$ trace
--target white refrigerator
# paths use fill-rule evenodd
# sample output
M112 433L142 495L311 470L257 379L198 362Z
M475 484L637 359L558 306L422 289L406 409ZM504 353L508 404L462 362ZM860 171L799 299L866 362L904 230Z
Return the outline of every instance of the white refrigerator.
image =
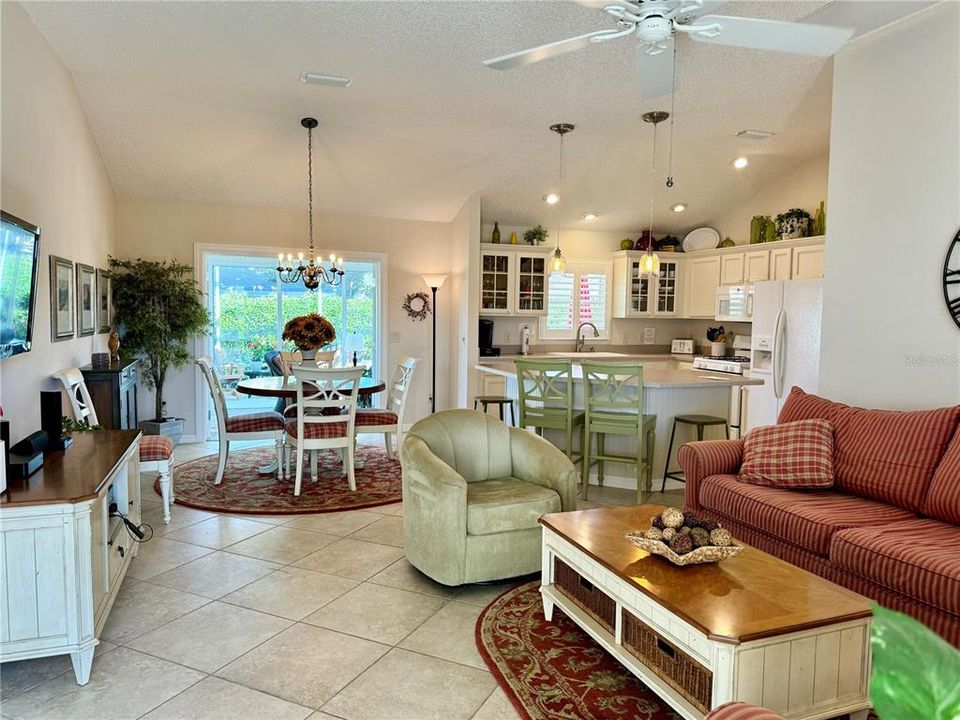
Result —
M779 413L792 387L798 386L810 394L818 391L822 303L822 279L759 282L754 285L754 295L750 376L765 380L764 386L748 386L746 424L748 428L775 424Z

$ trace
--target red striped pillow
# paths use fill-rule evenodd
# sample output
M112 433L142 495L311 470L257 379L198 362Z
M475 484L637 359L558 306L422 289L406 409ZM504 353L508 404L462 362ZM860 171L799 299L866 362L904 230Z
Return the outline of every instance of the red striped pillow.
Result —
M925 515L955 524L960 524L960 429L958 429L946 452L938 465L928 491L923 509Z
M904 411L870 410L846 405L805 393L794 386L780 414L778 422L783 423L804 419L821 418L832 422L834 429L836 486L846 492L892 504L914 512L920 512L934 472L960 422L960 405L924 411Z
M834 441L832 424L828 420L812 419L756 428L748 432L744 439L743 461L738 476L739 481L751 484L793 489L814 488L822 489L832 487L834 481L833 460Z

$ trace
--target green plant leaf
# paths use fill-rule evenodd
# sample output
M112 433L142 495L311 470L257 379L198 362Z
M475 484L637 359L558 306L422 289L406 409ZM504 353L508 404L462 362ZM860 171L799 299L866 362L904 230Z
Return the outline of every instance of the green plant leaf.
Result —
M875 605L872 627L871 642L873 657L873 671L871 698L878 717L884 720L960 720L960 652L921 623L903 614Z

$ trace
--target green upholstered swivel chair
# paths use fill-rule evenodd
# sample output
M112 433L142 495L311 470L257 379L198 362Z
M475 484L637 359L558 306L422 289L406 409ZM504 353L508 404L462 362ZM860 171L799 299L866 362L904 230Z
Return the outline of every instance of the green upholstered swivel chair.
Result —
M537 520L543 514L576 509L577 472L570 460L549 442L529 432L507 426L495 418L472 410L448 410L427 417L414 424L402 442L401 452L404 517L404 542L407 559L417 568L436 581L449 586L503 579L536 572L541 566L541 529Z

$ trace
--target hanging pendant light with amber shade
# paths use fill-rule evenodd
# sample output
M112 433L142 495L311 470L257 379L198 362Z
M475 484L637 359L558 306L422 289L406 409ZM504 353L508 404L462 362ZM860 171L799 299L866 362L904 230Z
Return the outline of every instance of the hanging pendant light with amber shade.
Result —
M549 129L558 134L560 139L559 162L559 176L558 191L561 198L563 191L562 185L563 181L563 141L564 135L574 130L575 125L567 123L558 123L550 126ZM562 254L560 246L561 224L560 218L558 216L557 235L557 245L553 255L549 263L549 274L564 273L566 266L566 261Z
M654 128L653 149L651 161L651 180L650 203L648 233L649 243L645 252L639 259L639 268L641 277L648 278L659 277L660 271L660 261L658 257L653 251L653 225L656 165L657 135L657 125L668 118L670 114L665 111L652 111L644 114L642 118L645 122L653 124Z

